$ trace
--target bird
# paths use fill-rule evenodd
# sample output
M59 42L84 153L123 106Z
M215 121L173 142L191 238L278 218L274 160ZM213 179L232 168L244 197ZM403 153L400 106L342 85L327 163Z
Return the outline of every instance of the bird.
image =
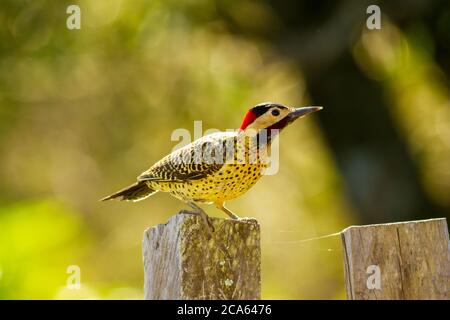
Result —
M308 114L321 110L321 106L312 106L296 108L273 102L263 102L249 109L245 114L239 128L233 131L217 132L202 137L174 151L161 159L137 177L137 181L131 185L99 200L102 201L116 199L135 202L143 200L159 192L166 192L186 203L193 211L184 212L199 215L213 231L213 227L206 212L200 207L199 203L213 204L232 219L239 220L239 216L226 207L225 203L242 195L246 192L261 178L269 164L264 156L270 147L274 137L282 130L296 120Z

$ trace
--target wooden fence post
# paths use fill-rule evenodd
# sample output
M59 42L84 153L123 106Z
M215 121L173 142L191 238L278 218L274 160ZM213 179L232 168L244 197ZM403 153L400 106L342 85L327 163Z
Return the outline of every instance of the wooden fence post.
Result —
M143 245L144 275L144 291L145 299L260 299L260 226L255 220L235 220L212 218L215 231L210 239L202 221L198 216L180 213L170 218L168 222L148 229L144 232Z
M352 300L369 299L450 299L450 249L448 227L445 219L426 220L397 223L362 226L353 226L343 230L342 237L344 252L344 258L347 298Z

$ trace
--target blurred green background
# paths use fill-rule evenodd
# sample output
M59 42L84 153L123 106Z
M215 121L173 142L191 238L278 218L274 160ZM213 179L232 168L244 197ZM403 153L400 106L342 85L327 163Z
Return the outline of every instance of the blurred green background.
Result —
M446 1L328 1L120 0L51 1L38 0L1 0L0 11L0 299L27 299L140 299L143 295L141 240L144 229L163 222L185 206L165 193L139 203L97 202L99 198L133 182L136 176L167 153L178 143L169 139L175 128L193 129L193 120L202 120L204 130L211 128L225 129L238 127L247 108L264 101L274 101L294 106L323 105L326 109L287 128L280 137L280 169L277 175L265 177L246 195L228 204L239 215L257 217L262 227L262 294L265 299L345 299L340 237L301 243L295 241L336 232L352 224L378 223L437 217L450 217L450 3ZM66 29L66 7L72 3L81 7L81 30ZM366 29L367 5L379 4L382 18L381 30ZM68 266L79 265L81 272L81 290L67 289ZM214 207L206 207L209 214L224 217Z

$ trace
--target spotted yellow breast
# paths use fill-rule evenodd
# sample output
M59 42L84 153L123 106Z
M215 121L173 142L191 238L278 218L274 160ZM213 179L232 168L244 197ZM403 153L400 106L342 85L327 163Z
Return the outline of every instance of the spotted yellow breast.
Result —
M220 203L240 196L253 186L260 178L263 170L266 166L261 160L252 156L258 152L256 145L251 143L236 143L237 133L222 132L199 139L187 146L176 151L163 159L141 175L138 179L146 181L150 188L160 191L168 192L180 199L186 201L213 202ZM227 144L233 146L231 154L229 149L224 148Z

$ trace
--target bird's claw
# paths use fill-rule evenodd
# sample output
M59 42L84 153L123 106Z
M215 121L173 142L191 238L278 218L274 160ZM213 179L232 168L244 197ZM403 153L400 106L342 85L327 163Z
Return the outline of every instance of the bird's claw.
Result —
M216 231L215 230L215 229L210 217L207 216L205 220L206 220L206 224L208 225L209 230L211 234Z
M192 211L184 209L180 211L179 214L187 214L200 216L205 224L210 237L211 238L212 237L212 233L215 232L215 229L212 222L210 217L205 213L201 211Z

